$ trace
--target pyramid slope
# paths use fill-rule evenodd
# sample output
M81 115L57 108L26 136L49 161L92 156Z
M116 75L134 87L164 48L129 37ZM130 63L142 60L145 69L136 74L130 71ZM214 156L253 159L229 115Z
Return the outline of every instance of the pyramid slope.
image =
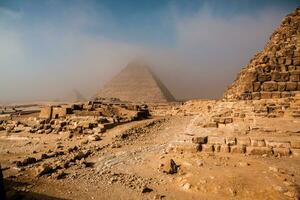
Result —
M150 70L147 64L139 61L134 61L130 63L118 74L109 82L103 87L97 95L97 97L108 98L112 98L112 97L121 99L122 101L139 102L163 102L174 101L174 97L162 83Z
M237 78L229 88L225 91L224 96L225 99L257 99L282 98L292 96L300 92L300 15L300 8L297 8L296 10L285 17L279 27L274 31L264 49L253 57L250 61L250 63L243 68L238 75Z

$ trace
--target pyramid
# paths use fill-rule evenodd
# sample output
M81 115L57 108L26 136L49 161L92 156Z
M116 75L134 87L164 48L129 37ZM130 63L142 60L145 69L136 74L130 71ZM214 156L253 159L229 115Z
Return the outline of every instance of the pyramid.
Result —
M224 96L225 99L245 99L243 100L252 99L286 98L292 96L300 92L300 8L297 8L295 11L287 15L283 20L280 26L272 34L269 41L261 52L257 53L250 61L251 62L241 70L233 84L225 91Z
M144 62L140 60L135 60L131 62L118 74L100 90L96 97L107 98L117 98L123 101L136 102L145 102L149 103L154 102L166 102L175 100L173 96L163 84L155 75L150 69L148 65Z

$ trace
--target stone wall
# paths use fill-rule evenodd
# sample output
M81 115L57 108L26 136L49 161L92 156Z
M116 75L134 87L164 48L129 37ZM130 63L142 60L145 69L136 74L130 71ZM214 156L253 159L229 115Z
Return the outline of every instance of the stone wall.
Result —
M234 82L227 90L224 95L224 99L242 99L246 100L251 99L258 99L281 98L293 96L296 93L300 93L300 8L297 8L296 10L285 17L282 22L279 28L276 29L271 36L269 41L263 50L254 56L254 58L250 60L250 63L243 68Z

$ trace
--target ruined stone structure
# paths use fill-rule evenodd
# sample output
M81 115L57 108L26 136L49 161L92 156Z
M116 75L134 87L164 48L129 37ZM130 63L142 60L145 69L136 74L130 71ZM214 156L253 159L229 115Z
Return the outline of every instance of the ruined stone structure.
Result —
M151 72L148 65L143 62L139 61L134 61L130 63L126 67L108 83L103 87L97 95L97 97L106 98L117 98L123 101L136 102L163 102L174 101L174 97L172 95L159 79Z
M285 17L280 25L271 36L270 40L265 46L264 50L255 55L248 65L246 65L238 75L237 79L234 82L227 90L224 95L224 99L258 99L281 98L288 97L300 92L300 8L297 8L296 10Z

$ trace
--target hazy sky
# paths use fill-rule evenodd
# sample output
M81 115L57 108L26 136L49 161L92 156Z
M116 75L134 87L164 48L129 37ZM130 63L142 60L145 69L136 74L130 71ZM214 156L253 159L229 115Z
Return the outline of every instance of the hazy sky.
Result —
M186 1L178 0L72 0L0 0L0 101L46 100L66 97L71 95L74 88L88 97L94 94L114 75L119 71L133 58L141 56L153 66L153 70L169 89L176 98L213 98L220 97L225 89L234 79L239 70L244 66L257 51L261 50L275 27L279 25L283 17L300 5L299 0L218 0L190 0Z

